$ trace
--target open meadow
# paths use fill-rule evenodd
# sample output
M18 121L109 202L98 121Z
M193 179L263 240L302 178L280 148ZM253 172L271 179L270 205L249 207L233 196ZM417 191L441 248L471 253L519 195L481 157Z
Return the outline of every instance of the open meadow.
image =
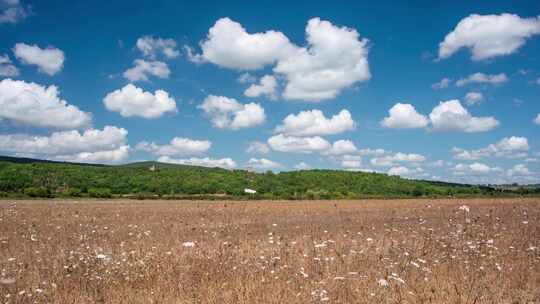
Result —
M540 303L540 199L500 199L321 201L276 202L272 201L220 202L135 201L123 200L98 201L88 200L24 201L0 200L0 303Z

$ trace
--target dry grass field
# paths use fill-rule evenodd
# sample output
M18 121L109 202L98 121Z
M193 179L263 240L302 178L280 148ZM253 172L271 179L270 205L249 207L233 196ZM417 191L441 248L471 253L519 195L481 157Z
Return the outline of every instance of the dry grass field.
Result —
M0 201L0 303L540 303L540 199L473 199L469 200L334 201L316 202L256 202L70 201Z

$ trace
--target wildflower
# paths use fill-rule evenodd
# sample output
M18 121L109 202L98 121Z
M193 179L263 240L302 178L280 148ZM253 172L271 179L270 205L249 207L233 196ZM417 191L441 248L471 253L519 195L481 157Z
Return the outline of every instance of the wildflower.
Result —
M380 279L376 282L380 285L378 286L384 287L388 287L389 285L388 281L382 278Z
M464 212L469 213L470 211L470 210L469 206L465 205L461 205L459 208L459 210L463 210Z
M15 283L15 279L13 278L0 278L0 284L5 285L13 284Z

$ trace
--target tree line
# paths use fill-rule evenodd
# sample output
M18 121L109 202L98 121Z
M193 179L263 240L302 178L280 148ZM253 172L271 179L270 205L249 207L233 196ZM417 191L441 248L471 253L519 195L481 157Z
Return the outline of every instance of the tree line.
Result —
M527 193L498 189L491 187L405 179L378 173L354 172L335 170L308 170L274 173L270 171L263 173L258 173L241 170L229 170L214 168L163 164L150 162L118 166L100 166L47 162L20 162L0 161L0 196L7 197L86 197L103 198L122 197L145 198L173 198L220 199L226 198L251 199L343 199L472 196L486 196L539 193L538 189L529 189ZM256 194L244 194L244 188L257 190ZM155 166L155 170L150 170L151 166Z

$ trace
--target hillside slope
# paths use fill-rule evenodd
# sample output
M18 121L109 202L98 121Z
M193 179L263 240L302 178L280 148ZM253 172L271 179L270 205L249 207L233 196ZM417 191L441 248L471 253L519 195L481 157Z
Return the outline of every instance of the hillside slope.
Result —
M489 187L426 181L409 180L384 174L333 170L313 170L272 173L255 173L242 170L227 170L219 168L212 168L145 162L136 163L119 166L103 166L36 161L29 159L22 161L9 161L5 158L0 163L0 192L1 196L70 197L83 196L100 197L123 196L180 198L201 197L213 197L217 196L277 199L316 199L363 198L374 197L383 198L427 196L431 197L456 196L475 196L496 195L513 192L499 190ZM245 188L256 189L257 195L247 195L243 192Z

